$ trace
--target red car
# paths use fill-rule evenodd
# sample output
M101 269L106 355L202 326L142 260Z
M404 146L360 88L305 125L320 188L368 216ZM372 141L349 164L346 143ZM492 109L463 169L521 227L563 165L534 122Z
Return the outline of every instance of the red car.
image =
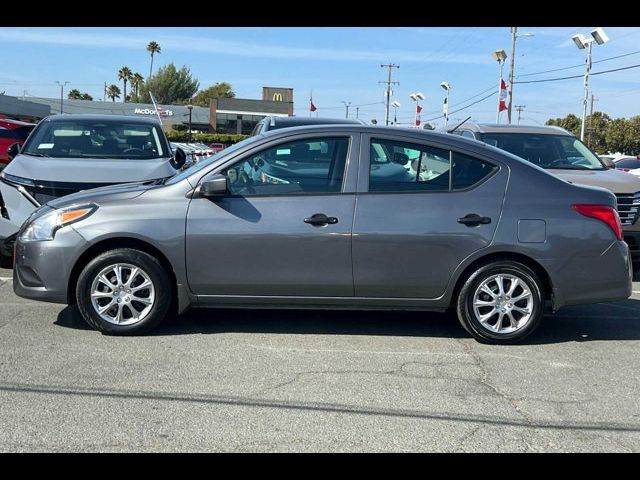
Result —
M23 144L31 131L35 126L35 124L14 120L4 118L0 118L0 165L5 165L9 163L9 160L7 154L8 148L14 143Z
M207 146L212 150L213 150L213 153L217 153L220 151L225 149L225 145L222 143L212 143Z

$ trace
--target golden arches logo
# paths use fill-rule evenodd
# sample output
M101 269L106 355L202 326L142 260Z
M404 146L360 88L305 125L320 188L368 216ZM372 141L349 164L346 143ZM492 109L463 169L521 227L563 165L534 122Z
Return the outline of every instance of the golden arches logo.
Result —
M282 93L277 92L273 94L272 99L274 101L278 101L282 102L283 100L283 98Z

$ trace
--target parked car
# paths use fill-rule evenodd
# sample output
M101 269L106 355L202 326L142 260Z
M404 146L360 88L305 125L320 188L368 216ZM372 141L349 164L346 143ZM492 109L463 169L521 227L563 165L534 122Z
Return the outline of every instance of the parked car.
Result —
M624 238L630 248L635 270L640 269L640 179L617 170L608 168L599 157L577 138L569 132L559 127L551 126L525 126L467 123L458 127L453 133L466 137L476 139L519 156L565 180L575 183L606 188L616 195L618 212L623 226Z
M212 153L217 153L225 149L227 147L222 143L212 143L207 146L214 152Z
M267 116L257 123L252 132L252 136L269 131L282 128L288 128L300 126L340 124L365 125L364 121L357 119L324 118L285 116Z
M634 175L640 177L640 156L632 157L634 156L625 156L618 159L614 161L615 168Z
M546 301L554 311L566 305L622 300L632 293L631 264L612 193L605 189L571 184L503 150L452 135L416 130L355 125L327 125L278 130L246 139L164 181L106 187L54 200L36 210L23 225L17 239L13 286L20 297L77 305L86 322L104 333L122 335L139 334L154 328L172 309L182 313L190 307L249 307L456 310L463 327L481 342L508 343L524 339L541 323ZM412 174L406 165L408 157L416 160Z
M21 149L14 145L9 153L13 160L0 174L0 259L4 265L10 264L15 236L22 224L35 209L56 198L91 188L128 182L157 182L175 174L184 164L185 156L181 149L172 154L164 133L157 120L130 116L64 114L47 117L39 123Z
M8 151L10 146L15 144L22 145L35 126L35 124L18 121L4 118L0 118L0 169L4 168L5 165L9 163Z

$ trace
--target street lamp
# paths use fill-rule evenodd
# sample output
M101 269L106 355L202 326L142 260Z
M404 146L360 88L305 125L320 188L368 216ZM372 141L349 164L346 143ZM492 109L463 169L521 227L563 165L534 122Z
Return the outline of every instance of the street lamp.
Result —
M400 102L396 101L395 101L391 104L394 108L394 120L393 124L396 125L397 125L397 109L401 106Z
M59 81L56 81L56 83L60 86L61 90L60 111L61 115L63 112L63 98L64 86L65 86L70 83L69 81L65 81L63 84Z
M498 62L499 66L499 76L498 89L499 99L497 109L496 123L499 123L500 111L500 98L502 90L502 85L503 71L504 63L507 57L506 53L503 49L493 51L491 54L492 58Z
M587 49L586 69L584 79L584 87L583 110L580 139L584 142L584 137L586 120L588 97L588 84L591 67L592 46L594 41L599 45L602 45L610 40L608 36L601 27L591 30L591 39L582 34L576 34L571 38L579 49Z
M189 123L188 130L189 132L188 143L192 143L192 112L193 106L192 104L188 104L187 107L189 111Z
M345 118L349 119L349 107L351 104L351 102L342 101L342 102L345 106L346 110L346 114Z
M451 86L448 82L441 82L440 86L446 91L446 95L444 105L444 111L443 111L445 119L445 127L448 123L449 101L449 97L450 91L452 87Z
M422 109L419 104L419 100L424 100L425 98L423 94L419 92L415 93L410 94L410 96L411 100L416 102L416 109L414 127L418 127L420 122L418 117L420 112Z
M532 37L535 35L531 33L526 33L518 35L517 32L517 27L511 27L512 44L511 55L510 69L509 76L509 89L508 96L509 94L508 113L508 124L511 124L512 115L513 95L513 87L515 75L514 71L515 69L515 55L516 39L520 37Z

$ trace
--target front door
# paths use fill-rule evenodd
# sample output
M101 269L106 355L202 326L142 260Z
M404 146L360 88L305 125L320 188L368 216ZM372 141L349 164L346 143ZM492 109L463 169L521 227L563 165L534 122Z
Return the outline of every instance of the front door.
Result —
M342 134L333 136L297 137L248 154L219 172L229 178L229 195L213 198L193 198L187 216L186 252L188 281L192 291L206 300L205 296L276 296L353 297L353 278L351 264L351 234L356 194L345 190L345 173L348 169L350 151L354 153L357 164L357 149L352 148L356 137Z
M445 145L435 146L408 139L381 136L363 138L363 151L369 150L369 162L360 168L359 192L353 234L353 252L355 297L370 297L434 299L442 295L453 272L466 257L490 244L500 216L508 175L506 168L462 153L449 150Z

